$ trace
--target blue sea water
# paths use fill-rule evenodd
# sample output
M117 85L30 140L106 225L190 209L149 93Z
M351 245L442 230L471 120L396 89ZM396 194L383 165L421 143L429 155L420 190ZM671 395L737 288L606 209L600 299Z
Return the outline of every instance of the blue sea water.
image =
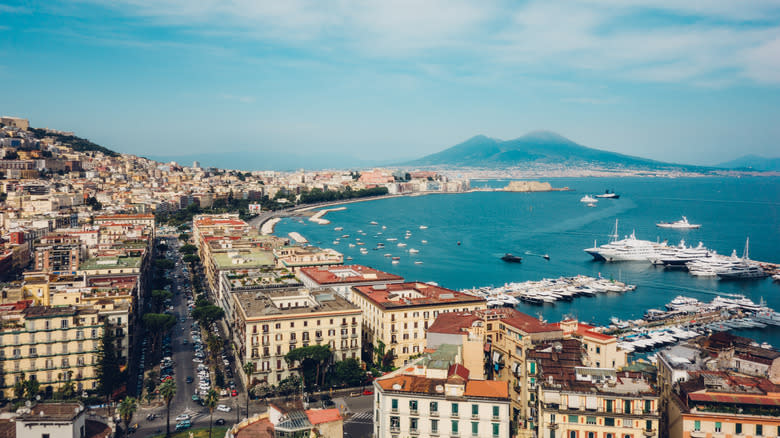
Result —
M642 262L607 263L595 261L582 249L607 242L617 218L621 237L635 232L638 239L670 241L673 245L683 239L691 245L700 242L722 254L730 254L733 248L742 254L746 239L750 236L750 259L780 263L780 177L702 178L548 178L554 187L570 187L573 191L539 193L478 192L383 199L347 205L344 211L329 212L325 217L332 224L322 225L287 218L276 226L275 234L284 236L293 231L299 232L315 245L334 248L362 264L403 276L408 280L433 281L448 288L457 289L580 274L618 279L638 286L637 290L623 294L606 294L540 306L521 304L518 310L553 321L568 315L596 324L608 324L611 316L623 319L640 318L648 308L661 308L679 294L709 301L719 294L742 294L757 302L763 298L769 306L780 311L780 284L769 279L731 282L691 276L685 272L664 270ZM744 330L737 333L780 347L780 327L770 327L762 330ZM701 229L682 231L656 228L655 222L678 220L684 214L693 223L702 224ZM602 194L606 188L621 194L618 200L601 199L594 209L578 201L585 194ZM504 187L508 181L472 181L472 187ZM507 252L522 256L522 264L505 263L499 258ZM360 246L348 247L357 237L367 244L368 254L360 255ZM401 257L400 263L392 265L386 253ZM378 242L385 242L386 249L373 250ZM351 235L334 245L333 240L345 234ZM410 247L419 250L418 254L408 254ZM396 247L397 242L408 243L406 248ZM407 229L412 233L409 239L404 238Z

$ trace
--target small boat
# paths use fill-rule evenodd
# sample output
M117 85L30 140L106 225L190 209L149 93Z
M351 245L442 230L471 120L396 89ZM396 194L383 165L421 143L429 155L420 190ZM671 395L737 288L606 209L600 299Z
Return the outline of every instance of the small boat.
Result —
M405 247L408 245L405 243L398 243L397 246L400 247Z
M596 204L594 203L589 203L585 206L590 207L596 207Z
M343 227L342 227L338 226L340 227L335 227L334 230L337 231L342 231L343 229Z
M383 257L392 257L392 255L388 253L383 255L385 256Z
M353 259L350 255L349 257L348 255L347 260L353 260Z
M400 260L400 257L399 257L395 256L397 257L392 257L392 260Z
M409 253L414 254L419 253L419 250L412 248L411 247L408 251Z
M420 225L419 228L420 230L424 230L428 228L428 226L422 225Z
M547 260L550 260L550 256L548 254L544 254L542 257Z
M507 253L500 259L506 262L513 263L521 263L522 259L521 257L512 255L513 254Z
M373 225L378 225L378 222L374 221L371 221L370 224Z
M400 263L399 260L392 260L392 262L390 263L394 264L398 264Z
M617 199L621 196L617 194L606 189L604 194L596 195L596 198Z
M461 242L459 241L457 241L457 245L460 246L461 244Z
M580 199L580 202L584 203L591 204L598 202L599 201L595 198L589 195L586 195Z
M419 261L415 261L414 264L420 265L424 263L423 262L418 260Z
M355 246L355 244L351 243L350 242L348 246L351 248L354 248Z
M390 242L399 240L396 238L387 238L386 241L390 241Z
M422 245L423 244L427 244L429 242L426 240L421 240Z
M674 222L661 222L656 224L656 226L662 228L685 229L697 229L702 226L699 224L693 224L689 223L686 217L682 215L682 219Z

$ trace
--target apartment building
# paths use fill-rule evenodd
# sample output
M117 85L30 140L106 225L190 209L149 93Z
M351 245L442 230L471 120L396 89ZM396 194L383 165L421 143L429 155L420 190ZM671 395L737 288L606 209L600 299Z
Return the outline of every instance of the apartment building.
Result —
M546 438L624 438L659 437L659 393L645 376L637 372L618 372L613 369L582 367L575 367L572 373L566 373L556 376L550 374L538 384L538 403L539 415L538 436Z
M95 367L103 326L97 310L73 307L59 307L35 306L3 311L2 327L0 325L0 389L8 398L13 397L13 387L16 382L25 379L34 379L38 381L42 390L48 394L56 390L70 378L76 390L96 389L97 385Z
M461 436L501 438L510 438L510 399L507 382L468 379L469 370L459 363L459 349L444 348L445 352L438 351L426 355L416 361L374 381L374 436L395 438L412 436L429 437L457 437Z
M66 235L54 234L56 235L48 235L42 238L36 243L34 251L34 265L33 270L41 272L66 273L75 273L78 269L81 258L81 242L79 238Z
M285 246L280 248L274 249L274 255L276 259L278 267L282 267L290 269L296 273L302 268L309 267L341 265L344 259L342 254L335 250L330 248L319 248L310 246L306 247L296 246Z
M687 381L677 383L669 399L667 433L669 438L762 437L780 437L780 386L771 382L767 379L740 375L725 371L697 371L691 373Z
M368 286L380 284L390 284L401 283L405 280L399 276L374 269L366 266L358 265L344 265L342 266L333 266L301 267L298 271L297 276L305 286L314 288L327 287L333 288L341 296L349 301L352 301L351 292L353 287Z
M361 345L361 329L363 318L361 310L345 300L331 289L312 289L297 287L292 288L233 294L235 309L233 333L240 363L253 362L256 370L249 377L251 382L265 382L269 384L277 384L295 371L289 368L284 356L295 348L313 345L329 345L335 361L344 360L348 358L360 359Z
M618 347L617 337L607 335L594 331L595 327L591 325L585 324L574 319L566 319L555 325L562 330L565 336L579 339L582 344L586 356L584 360L585 366L599 368L610 368L619 369L623 367L627 364L627 352Z
M249 293L282 288L293 288L303 286L287 269L234 269L220 272L219 281L216 297L217 304L225 310L224 322L234 321L235 309L235 302L232 296L237 293ZM232 333L232 325L226 328Z
M486 308L486 301L482 298L421 282L409 282L405 283L381 284L370 286L357 286L352 288L352 302L362 310L364 323L363 336L364 354L367 358L374 354L374 347L382 343L387 351L391 352L395 358L394 365L399 366L408 363L410 358L423 352L426 342L426 331L441 313L473 311Z

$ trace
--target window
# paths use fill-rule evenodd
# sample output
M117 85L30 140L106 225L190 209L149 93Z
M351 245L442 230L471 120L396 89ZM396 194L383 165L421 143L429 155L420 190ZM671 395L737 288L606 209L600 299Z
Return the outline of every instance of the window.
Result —
M722 423L720 422L715 422L715 432L718 433L722 432Z
M436 402L430 402L430 412L433 413L437 413L438 411L438 403Z
M50 434L42 434L42 438L50 438Z
M494 418L498 418L500 414L500 407L498 406L493 406L492 409L492 417Z
M605 433L605 438L612 438L615 436L611 433Z
M600 347L598 346L596 346L596 353L599 354L600 354Z
M735 423L735 433L738 434L742 434L742 424L740 423Z
M499 436L500 425L497 423L492 423L492 435L495 437Z
M457 417L459 412L459 407L457 403L452 403L451 409L453 418L454 417Z
M409 402L409 406L410 410L412 413L416 413L418 409L418 401L416 400L410 400Z
M530 368L530 372L531 374L535 374L536 365L535 362L532 362L529 364Z
M471 422L471 430L472 436L478 436L479 432L479 422Z
M699 420L695 420L694 423L694 431L700 431L701 429L701 421Z
M418 426L418 419L416 418L411 418L410 421L410 432L417 432Z
M604 420L604 425L607 426L614 426L615 424L615 419L612 417L605 417Z
M396 416L391 416L390 419L390 429L393 431L399 431L400 429L400 418Z
M578 423L578 416L576 415L568 415L568 422L571 423Z
M475 417L479 416L479 405L477 404L472 404L472 406L471 413L473 417Z
M595 433L593 432L587 432L587 438L595 438Z
M451 423L452 434L457 434L458 432L458 423L460 423L456 420L452 420Z
M605 411L608 412L613 412L613 400L606 400L606 406Z
M624 407L623 412L628 414L629 413L631 412L631 400L624 400Z
M653 426L652 420L646 420L645 430L649 431L653 430L652 426Z
M434 420L431 420L431 432L434 433L438 433L438 421L440 420Z
M762 436L763 434L763 425L757 424L755 427L755 435L758 436Z
M391 402L391 407L393 411L397 411L398 409L398 399L392 399Z
M645 413L647 413L652 411L652 401L650 400L645 400L644 409Z
M569 438L577 438L577 432L575 431L569 431Z
M586 419L586 424L594 425L597 424L595 416L587 416Z

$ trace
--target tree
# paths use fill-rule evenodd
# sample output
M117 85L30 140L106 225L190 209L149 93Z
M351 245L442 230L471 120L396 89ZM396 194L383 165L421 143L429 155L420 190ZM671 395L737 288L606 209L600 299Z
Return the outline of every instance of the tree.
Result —
M285 361L289 364L299 363L299 370L305 383L304 371L307 366L312 365L316 368L316 376L313 384L320 384L320 372L323 364L330 360L332 354L329 345L311 345L294 349L285 355Z
M31 378L24 382L24 389L27 399L34 400L40 389L40 384L38 380L33 378Z
M251 417L250 416L249 409L249 392L251 387L252 379L252 375L256 369L255 365L252 361L248 361L243 365L243 369L247 378L246 390L247 414L247 418Z
M64 375L60 374L60 378L64 377L65 381L61 387L57 391L57 397L61 399L69 399L73 397L75 393L75 387L72 378L73 371L68 370Z
M386 348L385 344L381 340L377 340L377 344L374 348L373 352L376 354L376 358L375 362L372 357L372 362L376 364L381 364L381 362L385 354L385 348Z
M98 381L98 393L105 397L110 410L110 398L122 382L121 375L119 368L119 360L116 350L116 344L112 325L106 320L103 326L103 331L101 339L101 343L97 354L98 358L96 370Z
M163 305L165 301L173 297L172 293L166 290L162 289L156 289L151 291L151 295L154 305L154 306L157 311L161 310Z
M148 389L144 396L145 399L148 405L151 405L151 402L154 398L154 394L152 391L148 391Z
M206 343L212 360L216 362L221 352L224 345L223 339L214 335L210 333L207 339Z
M120 403L118 407L119 413L122 420L125 425L125 436L127 437L128 433L129 425L133 415L137 409L137 400L132 397L125 397Z
M176 386L173 378L161 384L160 389L160 393L165 401L166 405L166 436L170 436L170 405L172 401L176 394Z
M19 156L17 152L13 150L7 150L3 158L5 160L16 160L20 157Z
M22 372L20 376L20 379L15 382L13 389L14 395L17 400L21 399L24 397L25 387L25 374Z
M207 327L211 327L212 324L223 317L225 313L223 309L217 306L210 304L208 304L203 306L197 307L193 310L192 315L196 320L200 322L202 326Z
M211 438L212 434L213 416L213 411L217 404L218 398L218 394L214 389L210 389L207 394L204 401L204 405L208 408L210 413L209 432L209 438Z
M225 387L225 381L224 374L221 369L220 367L216 367L215 374L215 383L217 387Z
M182 241L188 241L190 237L189 234L185 233L181 233L178 238Z
M344 382L348 386L357 386L363 384L365 381L366 374L356 359L350 359L334 363L333 378L336 382Z
M200 259L198 255L194 254L188 254L184 256L183 255L182 260L185 262L189 264L194 264L200 261Z
M152 341L152 351L156 350L158 342L162 335L171 329L175 324L175 320L174 315L154 313L148 313L143 316L142 321L147 333L150 334Z
M179 252L182 254L193 254L197 252L197 248L195 245L189 244L185 244L179 248Z

